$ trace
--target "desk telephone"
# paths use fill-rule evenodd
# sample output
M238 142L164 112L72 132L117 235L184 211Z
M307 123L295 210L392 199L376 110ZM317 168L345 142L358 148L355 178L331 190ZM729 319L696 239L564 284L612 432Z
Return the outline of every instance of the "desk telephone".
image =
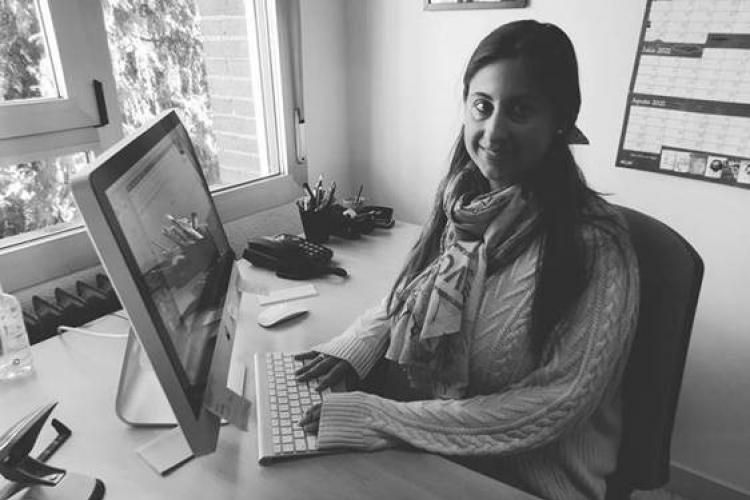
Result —
M254 238L248 241L247 249L243 252L243 257L254 265L274 270L279 277L298 280L307 279L326 274L333 274L343 277L347 277L347 272L343 268L332 266L330 263L334 253L331 249L290 234L277 234L279 235Z

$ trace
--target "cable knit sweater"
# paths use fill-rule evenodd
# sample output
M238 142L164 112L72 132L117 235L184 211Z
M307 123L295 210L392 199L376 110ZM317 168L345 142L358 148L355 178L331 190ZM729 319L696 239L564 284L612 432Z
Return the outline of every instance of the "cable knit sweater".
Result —
M469 398L457 400L431 400L400 402L361 392L334 393L323 402L319 431L319 447L373 450L405 443L427 451L446 455L463 464L539 496L552 499L605 498L605 477L614 470L621 431L620 380L635 327L638 303L638 280L636 259L627 235L620 230L614 238L600 229L588 226L583 232L587 248L594 249L591 280L576 307L546 346L541 363L536 363L532 354L529 328L539 244L533 245L510 266L488 277L474 328L470 364ZM361 315L342 335L314 349L347 360L363 379L387 349L390 323L383 303Z

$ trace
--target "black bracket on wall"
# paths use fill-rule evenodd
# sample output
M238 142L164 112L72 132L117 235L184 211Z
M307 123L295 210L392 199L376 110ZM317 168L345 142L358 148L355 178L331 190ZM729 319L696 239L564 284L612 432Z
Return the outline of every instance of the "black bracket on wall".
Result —
M109 124L108 115L105 98L104 99L103 85L101 81L94 79L93 82L93 86L95 99L99 116L99 123L94 127L98 128Z

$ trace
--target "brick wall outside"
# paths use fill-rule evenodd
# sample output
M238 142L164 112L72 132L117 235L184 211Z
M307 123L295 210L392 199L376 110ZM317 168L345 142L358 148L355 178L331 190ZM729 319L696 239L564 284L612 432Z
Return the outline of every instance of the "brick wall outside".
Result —
M262 175L256 133L255 109L253 95L253 85L244 0L196 0L201 18L201 27L204 38L204 53L208 80L213 129L217 140L220 176L223 183L233 183L247 180Z

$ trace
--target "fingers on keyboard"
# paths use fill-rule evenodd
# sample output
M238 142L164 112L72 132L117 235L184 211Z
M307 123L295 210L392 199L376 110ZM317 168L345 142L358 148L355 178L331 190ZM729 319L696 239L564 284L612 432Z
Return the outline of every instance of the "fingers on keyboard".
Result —
M318 354L313 358L295 359L296 365L298 367L295 371L295 375L300 376L307 376L307 373L315 367L321 362L327 358L327 356L323 354Z
M339 361L325 376L321 377L316 390L320 392L336 384L345 378L348 370L348 364Z
M314 377L318 377L325 374L335 367L339 360L332 357L326 357L303 368L303 371L298 376L298 378L304 378L308 379Z
M296 360L307 360L315 358L319 353L315 351L306 351L308 352L303 352L295 355L292 357Z

